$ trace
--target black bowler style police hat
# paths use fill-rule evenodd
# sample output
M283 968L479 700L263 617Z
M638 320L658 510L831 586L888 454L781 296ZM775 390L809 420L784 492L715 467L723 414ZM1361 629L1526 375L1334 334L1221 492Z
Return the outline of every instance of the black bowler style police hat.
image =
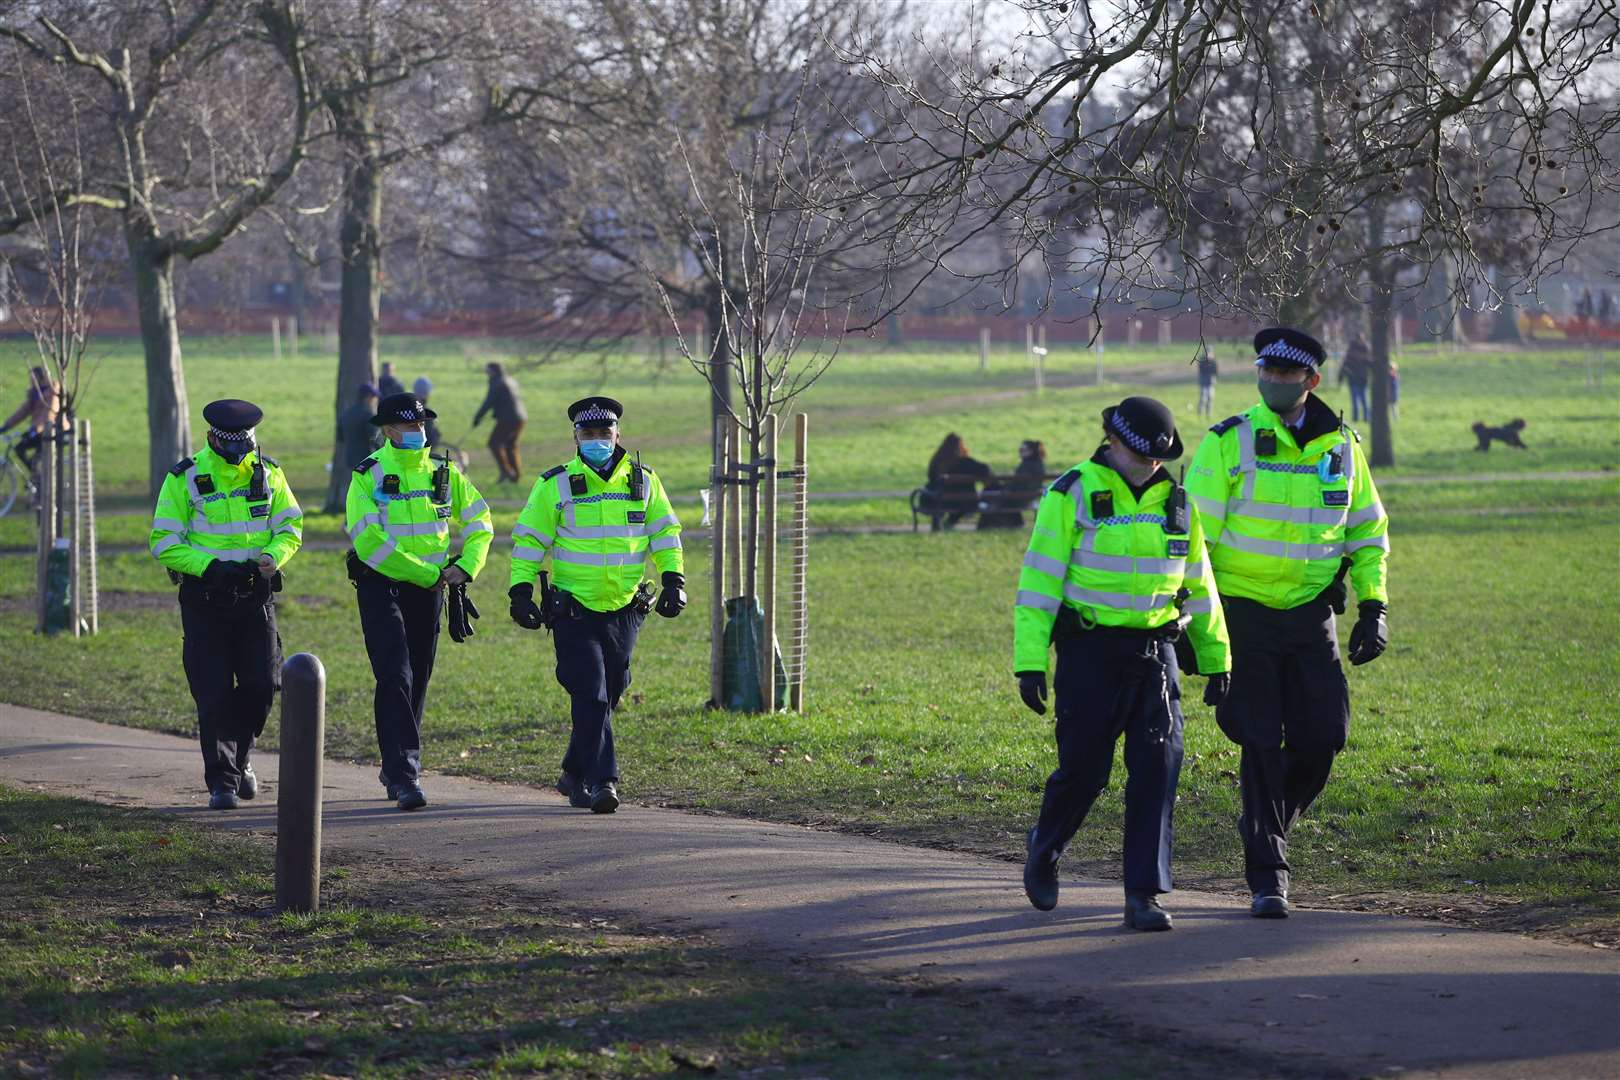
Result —
M423 421L437 418L437 414L429 408L413 393L400 393L390 395L379 402L377 414L371 418L370 423L376 426Z
M1261 330L1254 338L1256 357L1255 366L1303 367L1315 372L1325 360L1325 349L1314 337L1301 331L1286 327L1272 327Z
M251 441L253 428L264 418L262 409L248 401L237 399L222 399L208 403L202 410L203 419L209 424L211 434L226 442Z
M1175 460L1183 454L1183 446L1175 427L1173 415L1168 407L1155 399L1134 396L1125 399L1116 406L1105 408L1102 413L1105 430L1118 436L1125 445L1142 455L1158 461Z
M617 400L603 396L592 396L577 401L568 407L568 417L576 427L598 426L618 423L624 412L623 406Z

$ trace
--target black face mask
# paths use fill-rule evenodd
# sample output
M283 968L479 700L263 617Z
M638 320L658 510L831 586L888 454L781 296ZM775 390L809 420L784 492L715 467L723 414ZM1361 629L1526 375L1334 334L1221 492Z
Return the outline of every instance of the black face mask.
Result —
M238 465L250 454L254 451L254 443L229 444L221 443L214 448L221 458L231 465Z
M1286 383L1270 381L1262 378L1257 381L1262 401L1277 415L1284 416L1300 406L1304 400L1307 391L1302 383Z

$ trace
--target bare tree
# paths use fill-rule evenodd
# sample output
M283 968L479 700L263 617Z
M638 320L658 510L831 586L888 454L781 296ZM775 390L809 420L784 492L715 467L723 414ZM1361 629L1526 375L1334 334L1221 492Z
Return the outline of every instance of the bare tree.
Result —
M97 87L103 104L87 142L106 151L79 184L38 193L44 205L94 205L116 214L122 230L140 316L148 386L149 481L154 492L168 466L192 450L173 275L177 258L196 259L215 251L293 176L304 156L314 103L305 67L305 43L300 0L193 0L187 3L134 0L122 3L38 3L0 21L0 36L18 44L27 60L5 76L6 83L39 82L42 71L58 67ZM0 220L0 233L15 230L38 208Z

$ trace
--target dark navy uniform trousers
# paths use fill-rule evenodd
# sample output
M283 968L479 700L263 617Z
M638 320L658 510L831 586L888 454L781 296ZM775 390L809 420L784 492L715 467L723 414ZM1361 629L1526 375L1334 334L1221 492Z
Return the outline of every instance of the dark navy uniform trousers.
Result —
M1179 673L1171 644L1143 631L1099 628L1058 637L1054 694L1055 729L1059 766L1048 779L1031 849L1036 859L1060 856L1109 780L1122 719L1128 777L1125 787L1124 887L1133 892L1159 893L1171 890L1172 819L1177 786L1184 753ZM1121 693L1130 691L1125 682L1142 671L1138 660L1149 646L1167 667L1169 706L1150 707L1155 695L1136 696L1137 707L1120 708Z
M575 617L565 614L555 620L552 627L557 662L556 678L571 698L572 731L562 768L588 785L619 779L612 727L612 715L631 680L631 657L645 615L628 606L611 612L597 612L570 602Z
M1233 655L1232 689L1215 713L1223 733L1242 748L1240 775L1243 812L1238 825L1245 849L1245 874L1253 893L1286 892L1289 886L1288 833L1326 785L1335 756L1346 744L1350 718L1348 686L1340 664L1334 613L1321 597L1293 609L1277 610L1246 598L1222 598Z
M396 581L368 571L355 582L359 612L365 645L376 682L374 701L375 724L382 763L381 778L385 785L415 784L420 774L421 730L427 692L435 661L444 593Z
M280 680L281 647L274 604L245 597L233 603L218 604L203 589L199 579L187 576L179 593L183 636L183 666L197 709L200 741L208 790L235 789L248 763L255 739L265 727Z

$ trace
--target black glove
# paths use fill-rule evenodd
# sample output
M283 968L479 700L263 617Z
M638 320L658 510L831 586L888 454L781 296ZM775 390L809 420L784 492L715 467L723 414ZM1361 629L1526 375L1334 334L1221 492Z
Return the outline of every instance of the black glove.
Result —
M1046 713L1047 684L1045 672L1018 672L1017 676L1019 683L1019 691L1023 701L1036 714L1042 715Z
M1231 674L1223 672L1210 675L1204 689L1203 700L1205 704L1212 707L1220 704L1227 696L1230 690L1231 680Z
M452 641L456 643L461 643L475 635L475 630L471 622L479 617L479 612L467 593L466 582L448 586L448 610L447 625Z
M654 610L661 616L671 618L678 616L688 603L684 589L684 576L676 572L663 572L662 577L662 589Z
M1377 600L1363 600L1358 606L1359 618L1351 633L1349 644L1349 655L1352 665L1359 666L1375 659L1385 651L1388 643L1388 633L1386 619L1387 605Z
M1345 579L1345 573L1343 568L1323 591L1321 597L1326 600L1333 612L1337 615L1343 615L1346 609L1348 597L1348 589Z
M537 630L546 625L546 620L541 608L533 601L533 585L526 582L512 586L509 591L511 619L524 629Z

